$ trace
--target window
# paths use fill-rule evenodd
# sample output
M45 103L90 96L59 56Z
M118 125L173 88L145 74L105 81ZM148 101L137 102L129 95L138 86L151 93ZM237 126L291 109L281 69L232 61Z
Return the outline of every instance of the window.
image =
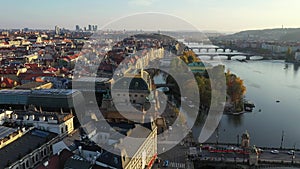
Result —
M139 87L139 83L137 82L135 82L135 88L137 89Z
M30 167L29 166L29 161L27 159L26 164L26 168Z
M67 133L68 129L68 125L65 126L65 130Z
M135 97L138 97L138 95L135 95Z
M61 129L61 133L64 133L64 129L62 127Z

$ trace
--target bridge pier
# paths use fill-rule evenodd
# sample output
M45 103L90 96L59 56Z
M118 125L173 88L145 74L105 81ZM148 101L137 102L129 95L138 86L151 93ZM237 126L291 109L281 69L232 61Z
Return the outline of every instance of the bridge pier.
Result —
M251 56L249 55L247 55L246 58L246 60L250 60Z
M214 56L212 54L210 57L210 60L213 60Z
M227 60L232 60L232 56L227 56Z

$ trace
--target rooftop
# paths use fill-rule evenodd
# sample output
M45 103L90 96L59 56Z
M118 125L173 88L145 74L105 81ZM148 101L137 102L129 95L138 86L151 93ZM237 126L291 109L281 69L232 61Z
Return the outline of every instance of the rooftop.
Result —
M29 111L14 111L13 114L16 114L18 118L19 119L23 120L23 118L26 114L27 115L29 116L34 115L34 121L38 121L40 120L39 117L45 117L45 121L49 121L49 118L53 117L53 120L57 120L58 124L62 123L68 120L73 117L73 115L69 113L65 113L51 112L45 112Z
M32 90L16 90L6 89L4 90L0 90L0 95L9 95L13 94L22 95L53 95L64 96L73 94L77 91L75 90L58 89L48 89Z
M82 78L76 79L76 82L90 82L103 83L107 82L111 79L109 78L95 77L80 77Z
M49 82L28 82L30 83L26 83L22 85L15 87L15 89L26 89L24 90L29 89L29 90L32 89L39 88L40 87L47 84L52 84Z
M76 90L72 90L58 89L43 89L39 90L32 90L32 94L35 95L51 95L66 96L76 93Z
M0 140L8 136L17 131L16 129L9 128L4 126L0 126Z
M0 168L4 168L7 167L7 162L13 163L20 159L19 158L19 157L23 157L30 153L34 150L38 148L42 145L48 142L48 140L55 138L58 135L56 134L39 130L35 129L33 129L27 133L17 140L8 145L1 149L0 150L0 158L1 156L0 164Z

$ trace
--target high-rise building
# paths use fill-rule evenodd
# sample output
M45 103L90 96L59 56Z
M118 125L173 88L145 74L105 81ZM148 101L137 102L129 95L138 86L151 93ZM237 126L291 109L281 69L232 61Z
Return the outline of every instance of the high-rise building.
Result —
M55 34L58 35L60 34L60 30L59 26L56 25L55 28Z
M97 25L93 25L93 31L97 31L98 28Z
M25 32L29 31L29 28L24 28L23 31Z
M74 30L79 31L80 31L80 26L78 25L76 25L76 29Z
M92 31L92 25L88 25L88 31Z

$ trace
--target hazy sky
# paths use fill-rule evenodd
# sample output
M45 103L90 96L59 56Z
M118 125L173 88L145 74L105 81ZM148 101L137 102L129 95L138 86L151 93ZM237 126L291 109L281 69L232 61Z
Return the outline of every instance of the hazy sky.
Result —
M26 27L33 28L49 28L53 29L55 25L71 29L75 29L75 25L85 26L89 24L97 24L99 27L118 18L137 13L150 12L158 12L180 17L182 19L192 24L201 30L213 30L231 32L249 29L255 29L280 27L284 24L284 27L300 27L300 0L84 0L5 0L1 0L0 28L22 28ZM155 29L160 25L164 25L168 23L163 18L162 21L158 15L158 22L145 22L141 25ZM186 29L186 27L181 27L179 23L176 29Z

